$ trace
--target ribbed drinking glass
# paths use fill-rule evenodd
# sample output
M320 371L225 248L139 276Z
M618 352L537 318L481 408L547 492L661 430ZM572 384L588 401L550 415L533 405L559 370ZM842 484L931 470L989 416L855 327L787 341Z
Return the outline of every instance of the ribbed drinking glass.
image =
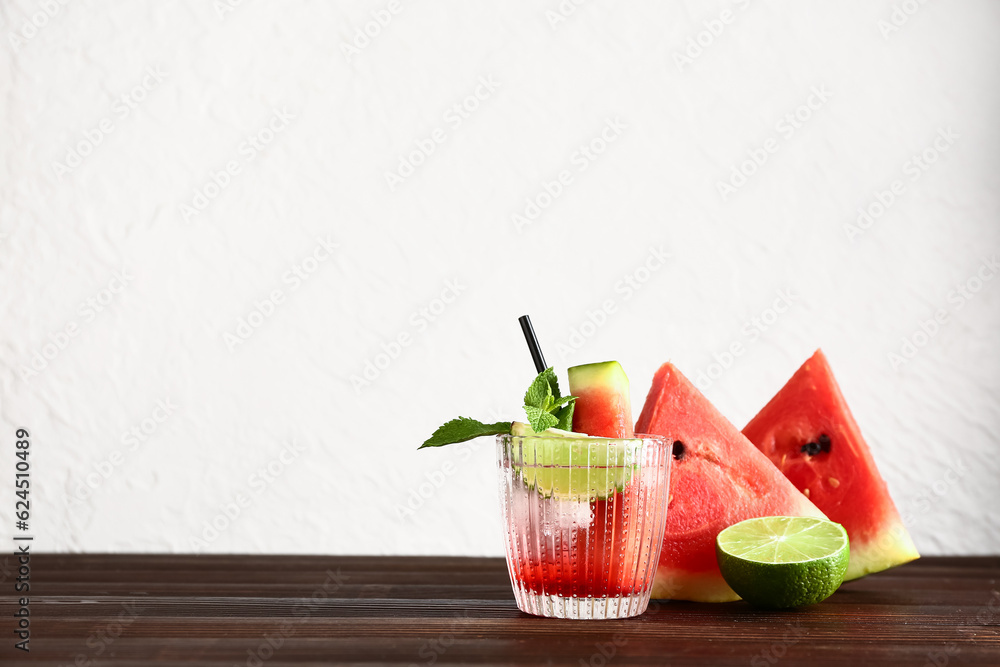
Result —
M657 436L640 436L630 439L599 439L579 437L499 435L497 441L501 505L506 536L507 562L518 607L524 612L544 616L575 619L625 618L640 614L647 608L664 532L668 499L671 445Z

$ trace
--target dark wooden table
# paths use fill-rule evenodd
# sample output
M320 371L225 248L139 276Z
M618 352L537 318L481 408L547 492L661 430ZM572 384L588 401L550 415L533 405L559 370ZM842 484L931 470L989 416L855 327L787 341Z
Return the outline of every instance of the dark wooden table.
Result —
M744 603L708 604L654 601L642 617L618 621L564 621L531 617L516 610L504 560L473 558L126 555L34 555L31 561L30 654L14 651L13 558L7 557L0 587L0 663L76 666L165 664L210 665L311 665L341 663L395 663L422 665L465 663L608 665L635 663L666 665L880 665L1000 665L1000 557L929 558L843 586L831 599L813 607L787 612L756 612Z

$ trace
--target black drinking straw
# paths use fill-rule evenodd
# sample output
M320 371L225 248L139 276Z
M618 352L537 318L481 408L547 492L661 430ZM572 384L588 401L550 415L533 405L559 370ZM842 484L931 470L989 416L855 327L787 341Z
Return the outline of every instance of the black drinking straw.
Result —
M518 320L530 351L537 373L544 371L547 367L529 316L524 314Z

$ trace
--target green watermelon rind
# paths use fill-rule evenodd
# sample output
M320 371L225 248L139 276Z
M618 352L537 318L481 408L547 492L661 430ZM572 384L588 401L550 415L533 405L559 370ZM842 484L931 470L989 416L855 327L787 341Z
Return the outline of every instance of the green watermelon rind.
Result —
M635 435L633 429L629 379L618 361L607 361L574 366L568 369L570 394L578 397L574 406L573 421L574 430L611 438L631 438Z
M826 517L778 471L771 461L745 438L676 367L667 362L657 372L635 429L686 442L685 458L674 462L671 474L671 494L687 480L701 479L707 485L710 476L694 477L701 465L708 466L705 471L723 472L730 481L728 485L713 481L705 489L718 489L718 493L708 493L703 497L717 504L716 511L708 522L700 526L693 520L688 530L675 533L667 532L676 524L678 506L672 501L667 511L667 530L664 534L663 548L654 578L652 597L659 599L679 599L700 602L727 602L741 599L722 578L715 555L715 539L720 531L744 519L775 515ZM733 465L738 459L749 467L739 475ZM686 549L686 556L679 556Z
M851 557L844 581L850 581L919 559L919 554L892 500L886 485L822 350L816 350L742 430L749 436L754 436L755 446L775 463L784 474L786 450L780 459L773 440L774 434L794 432L799 440L805 442L817 440L825 431L837 441L854 441L859 449L848 448L850 455L860 460L863 465L853 464L848 467L852 474L858 474L866 466L873 477L868 488L877 491L881 500L879 507L880 518L875 529L856 530L854 521L842 511L840 501L834 506L826 505L834 520L847 526L851 541ZM836 414L827 413L828 428L817 426L799 406L808 406L816 411L828 401ZM781 400L797 407L788 415L771 416L771 412L783 405ZM827 471L817 478L844 477L841 471ZM800 491L809 491L808 485L799 480L793 482ZM819 470L823 461L811 461L810 466ZM839 479L838 488L846 492L845 479ZM865 504L859 511L871 510L871 505Z

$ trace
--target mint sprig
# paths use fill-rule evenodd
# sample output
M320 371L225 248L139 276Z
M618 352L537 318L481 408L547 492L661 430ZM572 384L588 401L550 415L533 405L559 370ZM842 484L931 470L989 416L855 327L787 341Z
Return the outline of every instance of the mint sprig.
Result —
M551 366L538 374L524 395L524 409L533 431L539 433L549 428L558 428L564 430L572 430L572 418L576 397L568 396L563 398L560 392L556 375Z
M469 418L459 417L448 422L439 427L418 449L429 447L435 447L462 442L486 435L511 434L511 422L502 422L487 424Z
M532 429L536 434L551 428L557 428L568 431L572 429L572 421L574 406L577 397L569 396L561 396L554 370L550 367L540 373L533 381L524 395L524 409ZM500 422L488 424L464 417L459 417L440 426L419 448L436 447L468 441L477 437L511 433L512 422Z

